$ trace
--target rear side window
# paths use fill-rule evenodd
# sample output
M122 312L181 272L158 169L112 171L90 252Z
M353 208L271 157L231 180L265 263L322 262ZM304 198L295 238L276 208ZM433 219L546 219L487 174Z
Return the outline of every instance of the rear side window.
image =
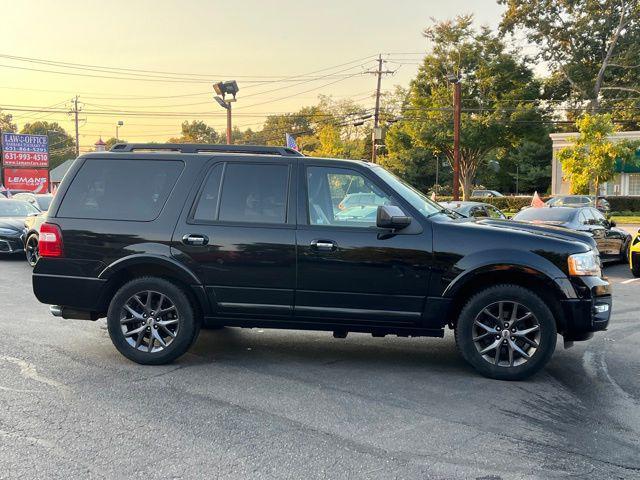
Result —
M107 159L88 159L84 163L66 193L59 210L57 217L115 220L150 221L158 217L185 164L179 161L131 160Z
M216 221L218 212L217 206L218 206L223 168L223 164L217 164L211 171L208 176L196 207L193 217L195 220L202 221Z
M270 223L277 224L286 222L286 205L289 171L288 165L227 163L225 170L220 199L218 220L222 221L254 223Z

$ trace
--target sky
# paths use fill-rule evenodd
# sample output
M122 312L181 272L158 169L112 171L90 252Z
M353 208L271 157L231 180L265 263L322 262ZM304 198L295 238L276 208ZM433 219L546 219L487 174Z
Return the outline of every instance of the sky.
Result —
M365 72L375 68L375 55L384 54L385 68L396 72L383 78L383 90L389 90L395 85L407 85L415 74L420 54L429 47L420 32L435 20L449 19L459 14L474 13L478 24L497 25L503 8L493 0L399 0L395 2L376 0L277 1L241 0L230 2L195 0L124 0L96 1L48 0L0 0L0 109L13 115L20 129L25 122L39 120L57 121L72 133L71 117L65 113L43 113L15 110L45 107L68 110L72 96L78 95L82 108L80 134L81 151L89 151L100 136L104 139L114 136L116 121L123 120L119 136L130 141L162 141L179 134L181 121L198 118L223 131L225 111L213 101L212 82L237 79L240 89L234 109L234 126L259 129L266 114L294 111L316 102L319 94L332 95L335 99L350 98L363 105L374 105L375 76ZM75 68L36 63L32 59L87 65ZM125 69L165 72L140 75ZM52 73L60 70L74 75Z

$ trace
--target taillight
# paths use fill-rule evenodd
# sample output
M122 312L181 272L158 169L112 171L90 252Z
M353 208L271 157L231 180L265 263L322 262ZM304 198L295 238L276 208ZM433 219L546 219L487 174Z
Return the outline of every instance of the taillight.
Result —
M59 257L63 256L63 246L62 237L60 229L57 225L48 223L43 223L40 228L38 248L39 248L39 253L41 257Z

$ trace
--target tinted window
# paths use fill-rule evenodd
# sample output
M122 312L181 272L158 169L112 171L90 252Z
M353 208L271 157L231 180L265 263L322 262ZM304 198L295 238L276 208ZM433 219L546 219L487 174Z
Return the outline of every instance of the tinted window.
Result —
M65 195L57 216L75 218L150 221L158 216L164 205L183 168L183 163L178 161L130 160L110 159L88 159L82 166Z
M217 164L210 172L200 196L193 217L195 220L210 221L216 221L218 212L217 208L220 192L220 188L223 169L223 164Z
M498 218L503 219L505 218L504 214L497 209L497 208L490 205L488 205L484 207L487 210L488 214L491 218Z
M219 221L225 221L259 223L286 223L286 204L289 166L285 165L269 165L228 163L225 170L220 200L219 215Z
M577 212L577 209L565 208L555 208L529 208L516 214L513 218L514 220L523 221L536 221L563 222L561 223L570 222Z
M337 168L309 167L307 173L308 210L310 224L314 225L335 226L369 227L376 225L377 207L381 205L387 205L392 203L389 197L367 178L354 170Z
M592 208L589 209L595 220L598 224L599 224L603 226L607 226L608 223L606 219L602 213L596 209Z

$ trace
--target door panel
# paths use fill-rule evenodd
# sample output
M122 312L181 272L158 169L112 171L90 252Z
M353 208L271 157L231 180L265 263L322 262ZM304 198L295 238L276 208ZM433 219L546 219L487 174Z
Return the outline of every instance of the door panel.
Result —
M419 322L422 316L429 277L430 254L419 248L422 235L396 235L386 239L375 231L350 231L312 228L297 230L298 252L298 277L295 307L296 317L359 319L367 321L390 321L415 324ZM336 245L335 249L330 251L314 249L311 242L320 238L333 241Z
M239 317L287 318L292 316L296 273L295 214L295 192L290 187L294 165L288 160L270 162L234 161L221 162L212 165L193 204L178 224L173 236L173 254L186 264L202 280L216 316Z
M308 164L300 174L301 184L304 188L299 202L306 214L297 216L300 224L297 231L298 267L295 313L297 319L311 321L326 318L344 322L355 321L359 323L391 323L409 325L420 325L424 307L430 272L431 252L431 229L422 227L416 218L410 227L396 234L376 228L376 210L379 205L398 204L396 198L373 176L357 169Z

